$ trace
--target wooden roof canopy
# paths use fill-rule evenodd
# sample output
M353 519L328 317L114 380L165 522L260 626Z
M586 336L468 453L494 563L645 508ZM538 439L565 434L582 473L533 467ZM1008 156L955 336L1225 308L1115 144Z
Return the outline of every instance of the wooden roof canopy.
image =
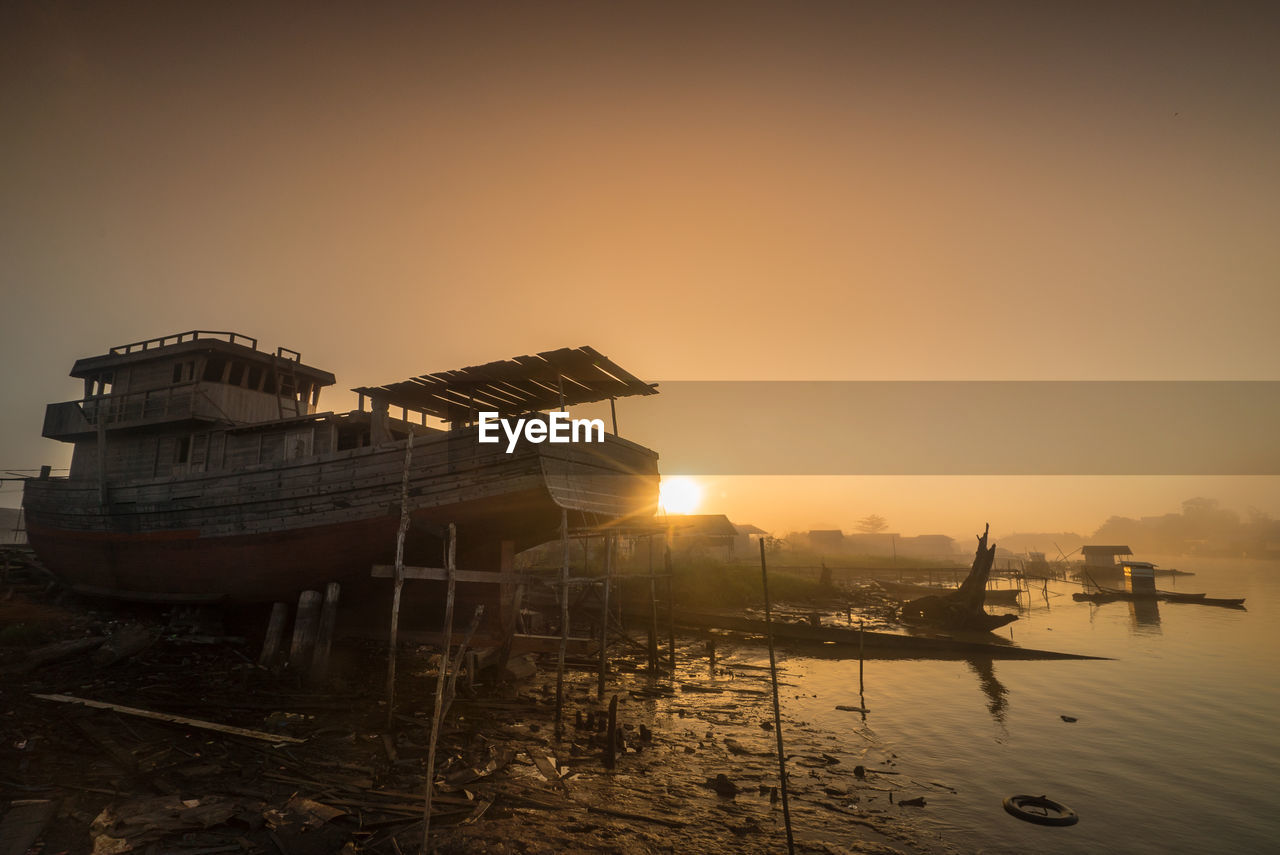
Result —
M351 391L394 406L411 409L450 422L472 422L480 411L497 412L502 418L626 396L657 394L657 384L645 383L587 345L576 348L564 348L456 370L422 375L387 385L355 388Z

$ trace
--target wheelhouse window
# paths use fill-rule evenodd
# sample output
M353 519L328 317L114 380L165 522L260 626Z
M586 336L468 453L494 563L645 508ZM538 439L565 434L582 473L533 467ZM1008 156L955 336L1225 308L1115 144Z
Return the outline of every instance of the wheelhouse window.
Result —
M206 382L222 382L225 371L227 367L227 362L224 358L212 357L207 361L202 379Z

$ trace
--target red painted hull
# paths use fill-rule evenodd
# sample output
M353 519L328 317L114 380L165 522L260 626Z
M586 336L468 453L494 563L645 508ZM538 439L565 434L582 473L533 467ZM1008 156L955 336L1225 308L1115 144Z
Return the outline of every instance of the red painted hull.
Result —
M191 602L226 599L247 602L285 600L329 582L368 583L372 565L394 562L404 451L403 443L382 448L345 451L283 467L254 469L112 486L107 506L101 505L97 485L55 480L29 482L24 499L29 541L47 567L74 590L123 598ZM452 522L458 530L458 567L497 570L502 540L521 549L555 537L564 508L577 526L650 513L657 493L656 454L622 440L585 458L581 453L570 459L535 450L525 454L477 454L474 442L451 434L415 450L410 475L411 526L405 545L405 563L440 567L443 528Z

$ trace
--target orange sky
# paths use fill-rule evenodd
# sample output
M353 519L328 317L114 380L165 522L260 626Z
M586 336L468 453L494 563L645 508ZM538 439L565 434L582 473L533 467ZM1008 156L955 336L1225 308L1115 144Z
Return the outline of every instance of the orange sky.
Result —
M44 403L76 397L70 362L123 342L194 328L239 330L337 373L343 388L567 345L591 344L648 380L1063 379L1279 379L1275 323L1280 314L1280 72L1273 47L1280 15L1270 4L838 4L467 4L462 8L308 10L264 4L237 12L179 4L6 3L0 15L0 265L5 285L0 334L7 405L0 413L0 465L25 468L66 460L63 448L38 438ZM766 526L844 525L875 511L900 530L962 533L989 519L999 528L1093 528L1111 513L1165 513L1197 493L1280 514L1274 479L1140 479L1064 490L1062 480L1028 479L993 490L898 478L727 491L723 509ZM675 424L651 444L675 449L681 432Z

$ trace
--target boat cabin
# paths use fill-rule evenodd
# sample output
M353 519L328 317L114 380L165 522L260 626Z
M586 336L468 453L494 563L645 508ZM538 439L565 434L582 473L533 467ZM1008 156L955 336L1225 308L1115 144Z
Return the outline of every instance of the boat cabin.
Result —
M1149 562L1135 561L1123 561L1121 565L1128 588L1135 593L1155 593L1155 573L1156 565Z
M318 412L320 390L335 383L334 374L301 363L301 353L282 347L273 352L260 350L256 339L237 333L198 330L112 347L107 354L76 360L70 375L84 381L84 398L48 405L42 434L46 437L75 444L68 480L116 483L283 463L325 454L474 426L481 412L496 412L501 416L526 415L582 403L657 393L654 385L638 380L590 347L570 348L418 377L383 386L357 388L359 409L346 413Z
M69 476L70 480L151 478L290 459L334 449L340 441L337 426L316 417L321 389L336 382L332 373L302 364L300 353L281 347L272 352L258 350L257 340L237 333L199 330L113 347L106 354L76 360L70 375L84 382L84 398L47 406L42 436L75 444Z

